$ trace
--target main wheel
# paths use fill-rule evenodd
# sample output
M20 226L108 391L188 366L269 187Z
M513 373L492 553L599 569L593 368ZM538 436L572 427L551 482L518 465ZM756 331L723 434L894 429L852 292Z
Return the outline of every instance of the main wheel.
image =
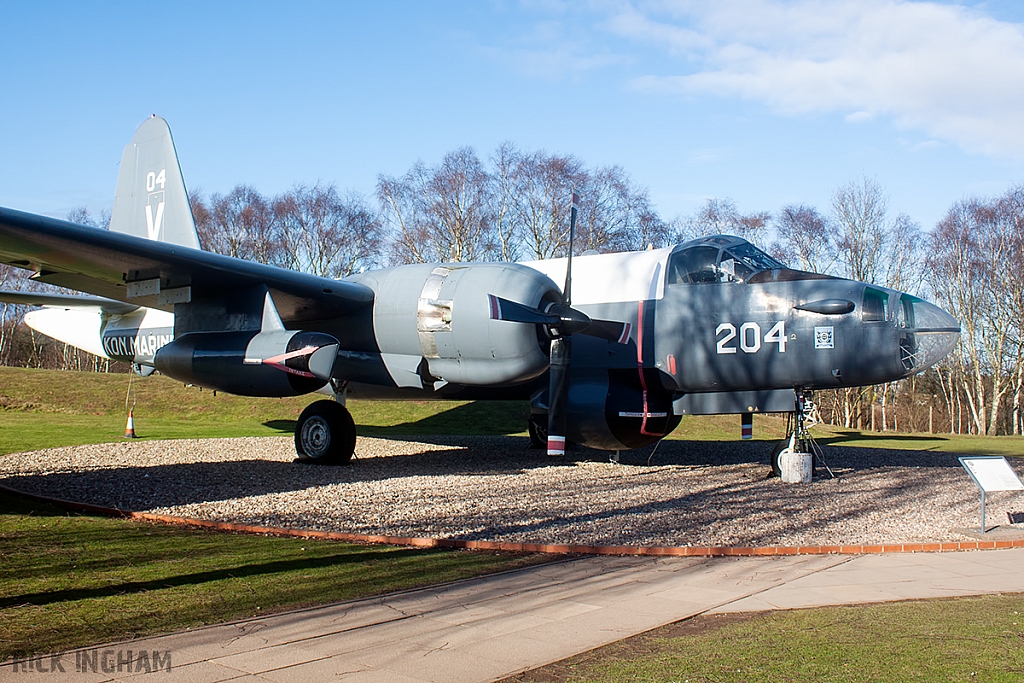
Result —
M354 452L356 440L356 432L354 422L348 410L342 404L329 400L321 400L313 403L306 407L300 416L295 429L295 448L300 461L311 463L330 465L343 465L350 461Z

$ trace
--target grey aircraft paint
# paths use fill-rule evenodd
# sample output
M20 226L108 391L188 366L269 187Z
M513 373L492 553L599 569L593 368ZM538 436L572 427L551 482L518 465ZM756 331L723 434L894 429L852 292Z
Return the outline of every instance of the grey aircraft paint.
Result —
M141 125L123 152L110 224L112 231L196 249L200 248L186 189L177 159L170 130L165 120L153 115Z

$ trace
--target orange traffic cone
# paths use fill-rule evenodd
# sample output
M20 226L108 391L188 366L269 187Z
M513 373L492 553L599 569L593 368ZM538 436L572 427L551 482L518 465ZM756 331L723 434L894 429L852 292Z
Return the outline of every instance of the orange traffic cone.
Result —
M133 414L133 410L129 410L124 438L137 438L134 428Z

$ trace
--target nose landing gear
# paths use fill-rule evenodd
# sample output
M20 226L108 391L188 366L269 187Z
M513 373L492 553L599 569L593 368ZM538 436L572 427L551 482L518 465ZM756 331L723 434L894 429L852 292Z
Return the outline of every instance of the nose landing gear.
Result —
M811 393L797 390L796 410L787 416L787 432L789 436L776 444L770 457L771 470L769 477L781 477L780 455L792 442L794 450L801 453L811 453L814 457L814 470L816 474L820 467L827 472L830 478L835 478L834 474L826 462L822 448L816 443L808 429L820 422L817 406L813 402Z

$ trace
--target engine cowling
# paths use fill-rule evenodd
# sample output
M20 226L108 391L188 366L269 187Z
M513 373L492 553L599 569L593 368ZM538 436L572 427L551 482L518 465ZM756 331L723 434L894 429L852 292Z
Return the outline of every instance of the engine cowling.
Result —
M431 377L470 386L498 386L522 383L541 375L548 368L547 341L539 339L536 325L493 319L489 294L536 308L543 302L561 300L560 290L550 278L528 267L509 263L478 264L450 264L439 266L430 264L401 266L356 276L352 279L372 287L375 293L373 318L374 334L382 354L395 354L424 359Z
M154 365L162 373L180 381L237 395L267 397L301 395L321 389L331 379L340 344L332 335L316 332L293 331L243 332L196 332L184 334L159 349L154 358Z
M680 416L674 415L671 395L661 387L657 370L648 368L643 370L635 369L612 369L572 370L568 401L567 440L597 449L612 450L641 448L657 441L675 429L679 424ZM548 410L546 390L534 399L533 410L540 413Z

